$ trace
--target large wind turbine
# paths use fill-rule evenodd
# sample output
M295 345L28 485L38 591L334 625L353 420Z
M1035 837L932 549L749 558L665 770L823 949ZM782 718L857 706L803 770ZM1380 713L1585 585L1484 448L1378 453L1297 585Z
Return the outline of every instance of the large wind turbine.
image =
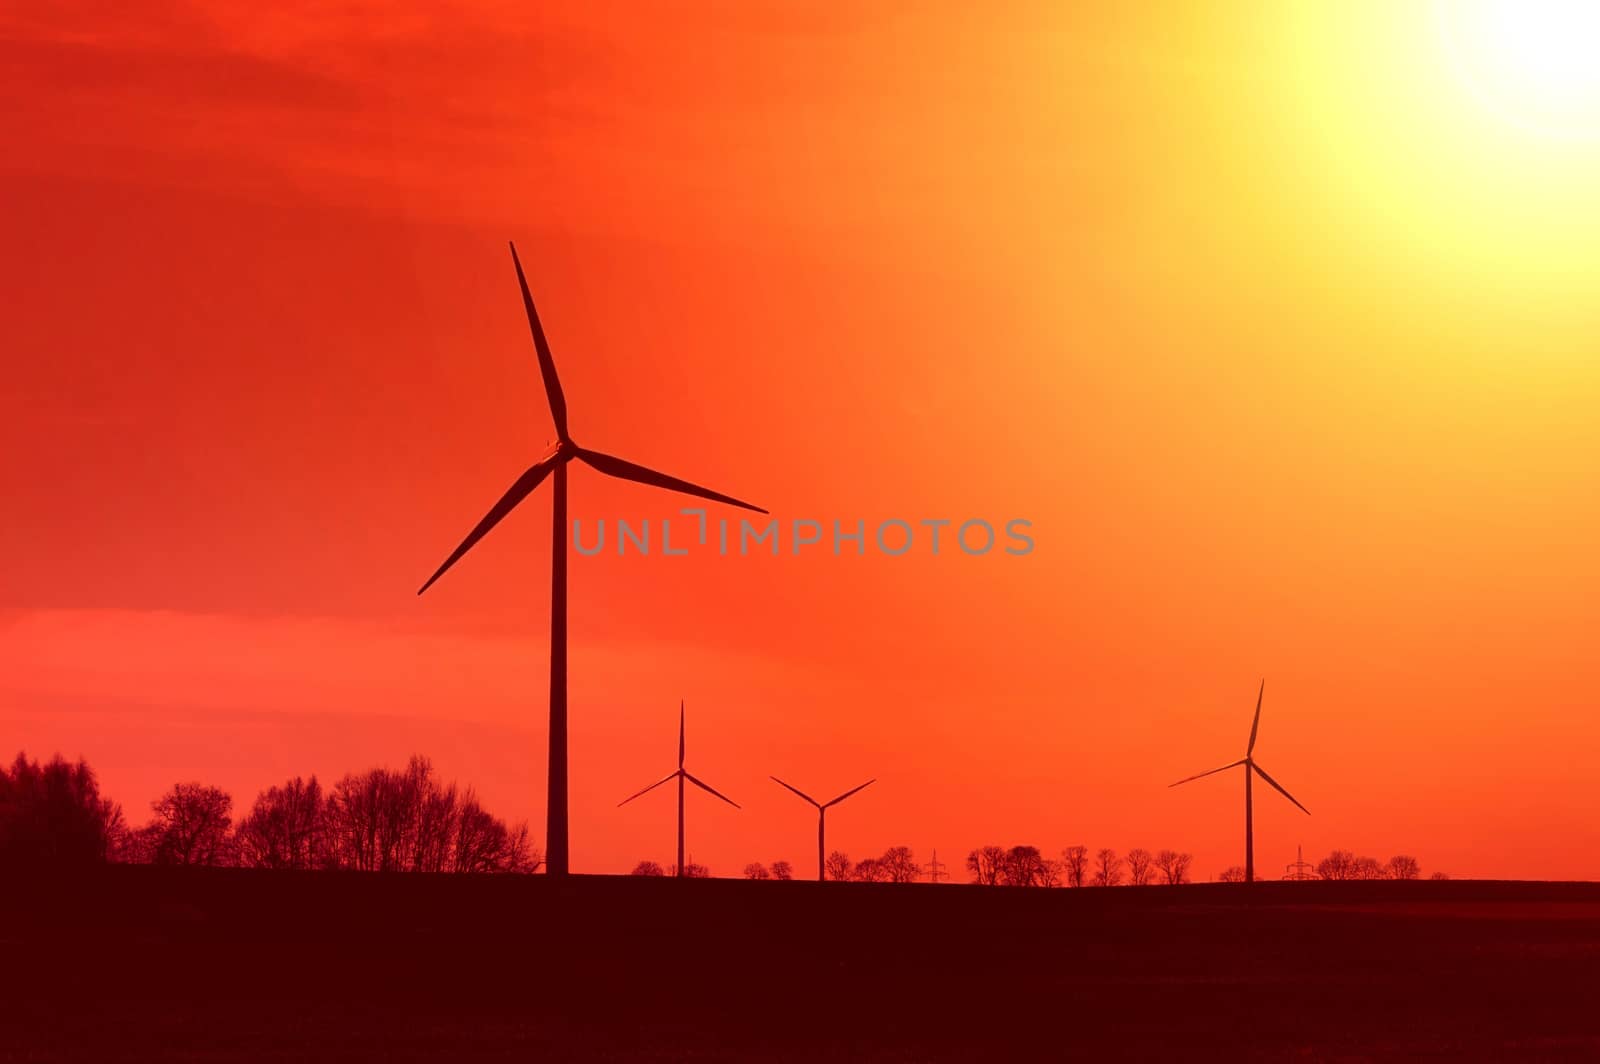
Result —
M1264 679L1260 689L1245 757L1232 763L1179 781L1168 786L1173 787L1216 773L1243 766L1244 770L1245 786L1245 872L1246 882L1254 882L1253 835L1253 776L1258 775L1308 816L1310 812L1253 760L1253 750L1257 739L1264 689Z
M819 803L808 795L774 776L769 776L777 783L804 799L818 810L819 817L818 830L818 881L825 879L825 858L824 835L826 809L841 802L874 782L874 778L842 794L826 803Z
M685 850L685 781L690 782L736 808L741 808L738 804L688 772L684 766L686 748L685 739L685 714L683 702L680 700L680 725L678 769L661 780L645 788L619 803L619 808L676 777L678 784L677 856L676 873L677 877L686 877Z
M549 755L546 848L547 874L566 875L569 869L567 778L567 643L566 613L567 589L567 464L575 458L606 475L766 513L762 508L624 460L577 445L568 431L565 399L538 315L513 243L511 252L557 436L551 448L520 476L417 593L422 594L545 479L553 474L553 511Z

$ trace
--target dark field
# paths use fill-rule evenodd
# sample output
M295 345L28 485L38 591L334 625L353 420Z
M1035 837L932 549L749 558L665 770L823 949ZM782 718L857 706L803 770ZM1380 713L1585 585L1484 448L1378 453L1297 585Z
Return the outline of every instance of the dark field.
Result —
M1600 1058L1600 884L1308 883L1064 890L573 877L413 877L113 867L78 879L0 881L0 1058L11 1060L504 1059L690 1060L1188 1058L1357 1059L1416 1055L1588 1059Z

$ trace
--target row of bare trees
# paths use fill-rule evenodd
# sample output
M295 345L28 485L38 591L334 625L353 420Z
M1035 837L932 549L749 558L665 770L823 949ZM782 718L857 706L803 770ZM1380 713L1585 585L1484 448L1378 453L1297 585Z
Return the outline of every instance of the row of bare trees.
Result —
M1046 857L1038 847L1021 845L1012 847L986 846L970 852L965 863L973 882L988 885L1046 887L1074 887L1187 883L1192 855L1166 849L1153 853L1137 847L1123 856L1108 848L1092 853L1084 846L1066 847L1059 859ZM833 850L824 860L825 878L832 881L913 883L928 874L909 846L895 846L878 856L854 861L843 851ZM755 880L790 880L794 874L788 861L776 861L768 865L753 862L744 868L744 878ZM671 875L673 871L652 861L643 861L632 871L636 875ZM690 864L687 871L688 876L710 875L702 866Z
M1193 855L1168 849L1153 852L1140 848L1130 849L1124 856L1109 848L1091 852L1086 846L1065 847L1059 860L1045 857L1036 846L985 846L970 852L965 863L973 883L1006 886L1068 887L1166 884L1175 885L1189 882ZM1413 880L1421 878L1421 864L1411 855L1397 855L1385 862L1336 849L1315 866L1317 878L1329 880ZM1220 882L1243 882L1245 869L1234 865L1217 876ZM1440 872L1430 878L1449 878Z
M1356 855L1349 851L1336 849L1315 865L1315 877L1300 877L1339 881L1352 880L1416 880L1422 877L1420 862L1413 856L1403 854L1394 856L1385 862L1369 857ZM1223 871L1218 878L1222 882L1244 881L1245 870L1238 865ZM1439 880L1450 878L1445 873L1436 872L1429 878Z
M751 880L778 880L785 881L793 879L793 868L789 861L779 859L765 866L759 862L753 862L745 866L744 873L744 878Z
M893 846L877 857L867 857L854 862L842 851L832 851L823 862L827 879L839 881L908 883L917 881L925 871L917 861L911 848L906 846Z
M1066 847L1058 859L1045 856L1038 847L1026 845L1006 847L990 845L973 850L965 860L972 882L987 885L1037 887L1069 887L1168 884L1187 883L1193 855L1168 849L1153 853L1142 848L1130 849L1125 856L1107 847L1094 852L1081 845Z
M630 874L636 876L658 877L662 876L675 877L678 875L676 862L664 866L653 860L646 859L639 862ZM688 878L709 878L712 874L707 866L687 860L684 867L684 876Z
M297 777L260 793L249 811L230 833L230 797L219 788L181 783L153 804L154 819L136 832L129 859L168 864L228 864L277 869L339 868L366 871L465 872L532 872L543 862L524 823L510 826L484 809L472 789L439 779L427 757L413 756L402 771L380 768L346 775L325 791L315 776L307 780Z
M890 847L880 856L854 861L842 851L833 851L825 858L824 867L827 880L839 881L908 883L918 880L925 872L909 846ZM767 864L753 862L746 865L742 877L751 880L790 880L794 878L793 866L786 860L777 860ZM664 866L654 861L640 861L630 874L644 876L668 876L676 874L675 865ZM710 871L703 865L687 863L685 875L692 878L710 876Z
M1411 880L1420 879L1421 867L1417 859L1409 855L1397 855L1384 862L1365 856L1357 856L1349 851L1336 849L1317 864L1316 871L1321 878L1329 880L1373 880L1380 879Z
M137 829L127 827L120 805L100 795L95 774L83 760L35 762L20 754L8 768L0 765L0 864L61 866L114 860L175 865L234 865L284 869L339 868L376 871L533 872L543 863L524 823L511 826L483 809L472 790L439 780L427 758L413 756L403 770L376 769L344 776L325 792L318 780L297 777L260 793L248 813L234 825L231 796L218 787L182 782L152 803L152 820ZM1135 848L1120 856L1115 850L1070 846L1053 859L1034 846L981 846L966 857L973 883L1054 888L1188 883L1192 856L1178 851ZM925 874L909 847L898 846L856 862L837 850L824 859L827 879L911 883ZM1411 855L1396 855L1386 862L1336 849L1315 866L1317 877L1329 880L1414 880L1421 877L1420 863ZM745 878L785 880L794 875L788 861L746 865ZM634 870L635 875L673 875L676 868L644 860ZM1234 866L1219 874L1220 881L1243 881L1244 869ZM706 866L690 863L684 871L692 878L710 876Z
M81 760L74 765L57 758L43 766L20 755L9 769L0 769L0 859L38 866L107 861L172 865L229 865L284 869L335 868L377 871L473 872L533 872L543 861L524 824L509 825L483 808L472 789L441 781L427 758L413 756L403 770L376 769L342 777L326 792L316 777L295 778L261 792L246 815L234 824L232 796L220 788L200 783L179 783L152 803L152 818L139 828L129 828L118 805L100 796L93 771Z

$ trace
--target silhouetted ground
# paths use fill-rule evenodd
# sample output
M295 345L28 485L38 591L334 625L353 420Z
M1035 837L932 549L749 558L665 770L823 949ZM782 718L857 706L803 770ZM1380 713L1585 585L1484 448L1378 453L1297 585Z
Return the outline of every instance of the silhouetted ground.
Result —
M0 878L0 1058L31 1060L434 1060L479 1058L643 1060L981 1060L1035 1057L1357 1059L1414 1055L1592 1059L1600 1056L1600 885L1460 882L1310 883L1062 890L609 878L393 876L112 867L71 881Z

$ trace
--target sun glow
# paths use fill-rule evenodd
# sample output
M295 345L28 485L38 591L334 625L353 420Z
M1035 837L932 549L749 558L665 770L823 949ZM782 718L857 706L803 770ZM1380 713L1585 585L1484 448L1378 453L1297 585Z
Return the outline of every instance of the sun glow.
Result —
M1437 0L1440 26L1459 74L1469 89L1495 111L1524 128L1553 135L1585 139L1600 138L1600 0Z

